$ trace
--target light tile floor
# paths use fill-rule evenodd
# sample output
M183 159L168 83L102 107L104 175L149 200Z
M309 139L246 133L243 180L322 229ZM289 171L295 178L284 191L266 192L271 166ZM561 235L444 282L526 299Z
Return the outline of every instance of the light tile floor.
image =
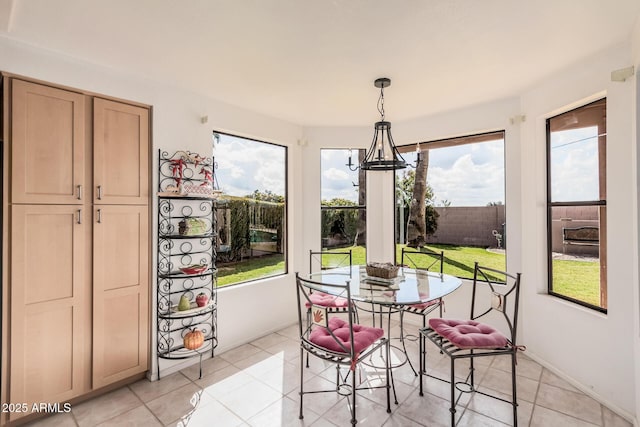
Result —
M154 382L143 380L73 407L71 413L56 415L30 424L34 426L254 426L258 427L283 426L305 426L324 427L349 425L350 416L345 398L334 393L305 395L304 420L298 420L299 350L296 324L282 330L221 354L203 363L203 377L198 380L198 366L193 366ZM630 427L630 423L523 355L518 355L519 426L581 426ZM357 405L359 426L448 426L450 421L448 407L449 385L430 378L425 379L425 396L418 395L418 379L406 365L393 370L399 405L392 404L392 413L387 415L384 390L359 392ZM458 426L500 426L512 424L511 405L478 394L460 399ZM510 395L510 379L508 358L483 359L478 365L476 377L480 388L506 396ZM312 357L310 368L305 369L305 388L330 387L335 379L335 369ZM433 373L443 375L448 372L448 360L436 351L429 351L428 361ZM409 352L417 359L417 345L409 342Z

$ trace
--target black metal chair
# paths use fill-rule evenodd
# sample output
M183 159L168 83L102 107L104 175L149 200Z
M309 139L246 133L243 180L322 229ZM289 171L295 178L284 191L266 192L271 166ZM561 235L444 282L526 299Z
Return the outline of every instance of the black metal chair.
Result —
M521 273L514 275L498 270L480 266L475 263L470 315L469 320L458 320L435 318L429 319L429 326L420 330L420 352L424 355L426 351L426 338L450 358L451 368L449 381L434 376L433 378L449 382L451 387L451 425L455 427L456 405L463 393L476 392L511 404L513 408L513 423L517 427L516 362L517 351L526 349L516 344L520 282ZM476 389L474 381L474 357L507 356L511 358L512 395L510 401ZM455 382L455 362L459 359L469 359L469 371L464 381ZM494 320L502 320L508 333L504 334L485 323L481 323L476 320L485 317ZM425 372L425 358L421 357L420 372ZM423 376L420 375L420 395L423 395ZM483 295L486 300L483 304L480 300ZM496 311L498 316L488 314Z
M426 248L423 248L418 251L410 251L403 247L401 255L401 265L418 270L437 271L441 274L443 273L444 255L444 251L436 252ZM410 338L416 339L416 335L405 335L404 317L406 313L420 316L422 320L422 328L426 328L426 320L428 315L439 307L439 316L442 317L444 303L442 298L425 303L395 307L399 310L400 316L401 342L411 368L416 376L418 375L408 355L405 343L405 339ZM421 357L424 357L424 353L421 353Z
M319 270L325 270L342 267L352 267L352 249L347 250L319 251L309 250L309 272L314 273L314 265L319 266ZM312 297L314 304L326 306L330 313L346 313L348 309L346 299L328 295L322 292L318 292ZM358 312L353 303L356 317L356 322L358 322ZM307 315L310 316L310 310Z
M309 272L312 273L316 271L348 266L351 267L353 263L352 249L340 249L342 250L317 251L309 250Z
M320 251L309 250L309 273L320 270L325 270L342 267L352 267L352 249L346 250ZM349 304L345 298L329 295L323 292L312 292L312 303L326 307L329 313L347 313ZM311 312L310 305L307 305L307 321L309 325L311 321ZM353 304L354 311L356 322L359 322L358 312L354 302ZM320 267L314 270L314 265ZM308 367L308 356L306 366Z
M302 278L296 272L296 281L298 308L298 319L300 338L300 407L299 418L303 420L303 399L306 394L336 392L341 395L350 397L349 403L351 415L351 424L356 425L356 396L358 390L386 388L387 413L391 413L390 404L390 395L389 340L385 338L383 329L361 325L354 323L354 305L351 299L350 284L348 280L343 284L329 284L312 281ZM306 391L304 387L304 373L303 360L306 353L336 365L336 387L331 389ZM373 385L369 383L366 387L356 383L356 371L362 362L377 351L384 351L385 368L384 385ZM331 316L327 307L314 304L311 297L314 292L330 291L331 294L339 295L348 301L346 320L336 316ZM303 311L308 312L307 305L311 309L311 323L304 321ZM347 367L346 373L341 372L340 367Z

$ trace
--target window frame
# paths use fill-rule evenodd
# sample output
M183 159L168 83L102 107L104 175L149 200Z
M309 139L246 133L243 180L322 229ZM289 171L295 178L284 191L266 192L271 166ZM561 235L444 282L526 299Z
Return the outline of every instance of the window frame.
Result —
M504 189L504 198L505 220L504 229L507 230L507 217L506 213L508 196L506 191L507 183L507 134L506 129L497 129L497 130L475 133L454 137L444 138L428 141L423 141L409 144L405 144L397 146L399 152L403 154L416 150L416 146L423 147L427 149L436 149L487 142L502 139L503 147L502 160L504 167L504 179L503 183ZM398 237L395 231L395 224L397 224L397 208L396 188L398 176L394 173L393 187L394 197L394 234L393 245L394 257L398 254L396 249ZM507 271L507 264L508 252L505 247L505 265L504 270ZM457 276L463 279L469 279L469 277L463 277ZM395 263L399 262L396 258Z
M322 243L324 236L322 236L322 215L323 211L334 210L354 210L359 212L364 211L365 231L366 234L367 214L367 199L366 174L364 179L365 187L364 204L357 204L349 206L331 206L323 205L322 188L322 176L323 172L322 163L322 150L342 151L351 152L356 154L357 161L356 165L360 163L360 158L364 156L365 150L360 148L346 148L340 147L336 148L322 147L320 150L320 233L319 246L321 251L325 250L324 246ZM365 258L366 260L367 242L367 237L365 233ZM338 249L333 248L325 248L329 251ZM361 172L361 169L357 169L358 177ZM355 245L357 242L353 241Z
M222 286L222 288L230 288L238 285L254 283L263 280L268 280L273 278L287 275L289 272L289 208L289 165L288 161L289 153L289 147L286 145L231 133L230 132L218 131L214 129L212 132L212 137L214 140L216 134L260 143L282 148L284 152L283 164L284 168L284 211L283 238L282 247L284 251L283 255L284 261L284 268L282 272L276 274L264 276L239 282L232 283ZM214 152L212 158L214 162L214 180L216 180L216 157Z
M607 314L607 285L606 276L603 284L602 268L606 268L606 252L607 248L606 241L606 205L606 173L606 106L607 98L603 97L547 118L545 122L546 126L546 188L547 192L546 203L547 228L546 232L547 242L547 293L552 296ZM598 173L600 179L604 178L604 185L599 182L599 186L603 186L605 190L604 199L585 201L569 201L565 202L552 200L551 153L551 121L561 116L581 110L601 101L605 101L605 131L603 135L598 132L598 139L604 135L604 172L603 174L600 158L598 162ZM584 301L553 291L553 272L552 211L554 207L580 207L583 206L599 206L599 220L600 240L598 256L600 264L600 284L601 303L604 295L604 307L594 305ZM602 253L603 249L605 253L604 258L605 266L602 265ZM601 215L603 211L604 207L604 219Z

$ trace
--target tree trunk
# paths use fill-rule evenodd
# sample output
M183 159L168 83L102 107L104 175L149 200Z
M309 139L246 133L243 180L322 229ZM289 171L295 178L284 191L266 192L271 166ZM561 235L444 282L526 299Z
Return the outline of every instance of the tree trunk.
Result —
M359 246L362 245L366 245L366 210L360 209L358 211L357 231L356 235L355 244ZM358 178L358 193L359 191L358 203L361 207L366 205L366 177L365 170L359 169ZM360 149L358 152L358 164L361 164L365 156L365 150Z
M413 194L410 206L407 234L407 247L420 248L426 244L426 204L427 182L426 182L429 159L429 150L424 150L421 154L421 160L416 169L414 184Z

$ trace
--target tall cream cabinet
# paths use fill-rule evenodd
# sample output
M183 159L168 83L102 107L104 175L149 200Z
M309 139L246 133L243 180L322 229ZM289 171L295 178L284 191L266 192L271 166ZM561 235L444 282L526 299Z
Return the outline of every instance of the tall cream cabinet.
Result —
M21 404L65 402L110 385L138 377L148 369L150 335L149 330L149 191L150 111L148 107L12 76L3 78L4 103L3 120L5 184L4 207L3 265L8 267L3 273L3 348L2 403ZM5 423L30 414L26 412L11 412Z

